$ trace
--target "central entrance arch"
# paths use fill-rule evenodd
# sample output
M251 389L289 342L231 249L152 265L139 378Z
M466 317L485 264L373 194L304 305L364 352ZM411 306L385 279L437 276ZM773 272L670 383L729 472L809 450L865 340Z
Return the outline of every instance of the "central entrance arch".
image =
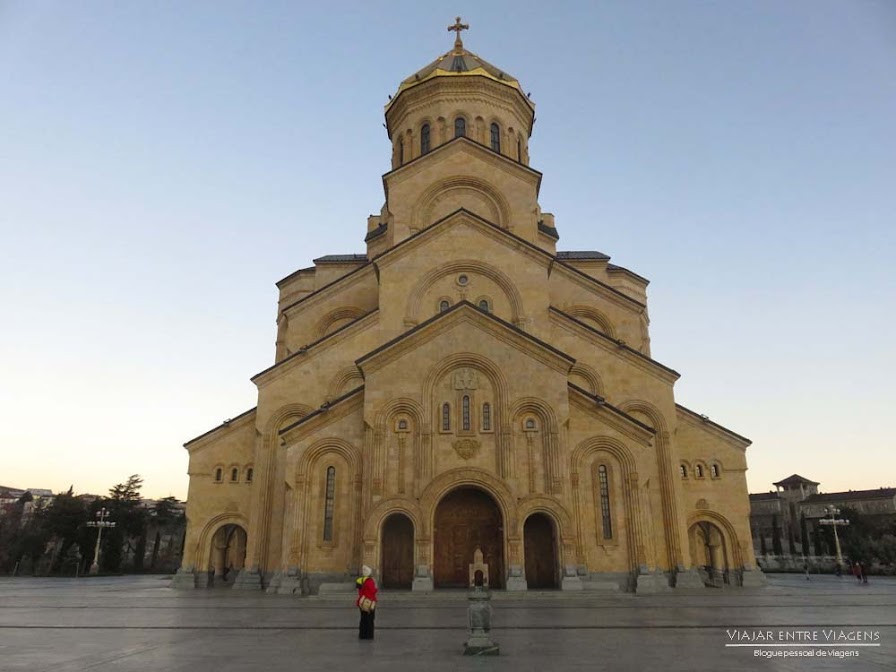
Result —
M488 565L489 585L494 588L504 588L504 535L502 514L495 500L482 490L470 487L460 487L448 493L438 504L435 514L434 537L434 587L439 588L466 588L469 584L469 566L473 561L473 555L477 547L483 552L483 562Z

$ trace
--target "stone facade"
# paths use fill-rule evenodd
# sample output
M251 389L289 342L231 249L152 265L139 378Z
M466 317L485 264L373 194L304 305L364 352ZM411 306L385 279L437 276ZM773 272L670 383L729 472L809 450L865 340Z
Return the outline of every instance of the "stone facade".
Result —
M541 175L528 164L534 105L513 77L464 49L459 39L454 49L404 81L384 112L392 149L392 170L383 177L387 202L367 220L366 253L329 255L279 281L275 365L257 374L258 406L185 444L190 454L186 546L176 585L193 586L235 569L236 586L299 594L331 589L368 564L385 585L425 591L459 584L477 547L484 553L491 587L518 591L530 588L667 590L672 587L760 582L750 541L745 451L750 441L675 402L673 387L680 374L651 358L645 279L593 251L558 252L555 219L537 204Z

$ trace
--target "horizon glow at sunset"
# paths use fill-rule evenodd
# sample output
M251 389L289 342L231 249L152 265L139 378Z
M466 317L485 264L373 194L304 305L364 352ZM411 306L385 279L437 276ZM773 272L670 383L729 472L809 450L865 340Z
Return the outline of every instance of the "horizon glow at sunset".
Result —
M144 476L144 497L187 496L187 441L256 405L256 389L249 378L274 363L276 281L325 254L363 252L367 217L383 205L381 175L390 169L390 145L382 124L384 105L401 80L452 47L454 36L444 28L461 14L466 47L518 78L537 106L530 149L532 167L543 173L540 206L556 216L560 250L597 250L649 280L652 356L680 373L675 401L754 441L748 452L750 492L761 492L795 472L813 480L826 492L896 485L896 445L882 423L893 407L895 271L896 150L896 6L887 3L765 2L734 4L626 2L570 7L477 2L445 9L403 1L392 5L210 2L96 5L89 11L69 3L11 1L0 9L0 207L3 328L0 332L1 485L103 494L135 472Z

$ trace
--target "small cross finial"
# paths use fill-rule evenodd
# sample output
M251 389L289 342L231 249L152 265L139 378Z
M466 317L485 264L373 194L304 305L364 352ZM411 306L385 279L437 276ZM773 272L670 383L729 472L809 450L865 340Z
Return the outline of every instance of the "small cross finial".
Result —
M462 30L469 30L469 24L465 24L461 23L461 17L458 16L454 25L448 27L449 32L453 31L456 32L455 47L456 50L462 49L463 45L460 35Z

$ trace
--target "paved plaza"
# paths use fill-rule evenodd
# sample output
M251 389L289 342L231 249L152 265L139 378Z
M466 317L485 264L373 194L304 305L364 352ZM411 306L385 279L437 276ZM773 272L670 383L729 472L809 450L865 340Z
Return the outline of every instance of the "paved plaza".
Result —
M646 596L542 593L523 598L495 593L492 636L502 649L500 657L476 658L461 656L467 618L464 593L436 593L427 596L381 591L375 642L357 640L357 614L350 597L296 598L225 590L173 591L165 577L131 577L68 579L0 578L0 672L148 671L159 672L291 671L420 670L431 672L454 670L659 670L663 672L707 670L896 670L896 579L875 577L865 586L850 577L771 575L769 588L716 590ZM736 633L750 633L760 641L739 640Z

